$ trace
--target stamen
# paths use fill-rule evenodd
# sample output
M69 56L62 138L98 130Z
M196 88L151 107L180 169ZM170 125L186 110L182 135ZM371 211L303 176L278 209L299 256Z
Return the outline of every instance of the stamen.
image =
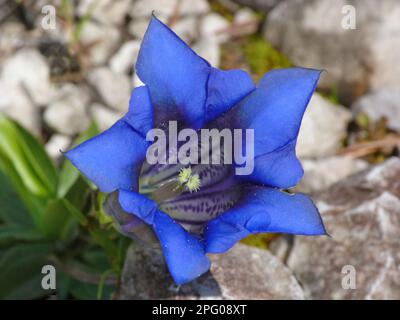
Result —
M189 180L192 174L192 171L190 167L188 168L182 168L179 172L178 178L180 183L183 184L187 183Z
M190 167L186 168L182 168L179 173L178 178L179 184L183 186L183 185L187 187L187 188L191 193L200 190L201 180L199 175L197 174L192 174L192 171Z
M200 190L201 181L199 175L197 174L191 176L186 184L187 187L191 193L194 192L196 192Z

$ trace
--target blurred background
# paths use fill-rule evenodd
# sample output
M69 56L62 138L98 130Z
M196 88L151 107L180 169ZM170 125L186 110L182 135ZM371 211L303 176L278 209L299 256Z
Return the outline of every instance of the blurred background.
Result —
M0 299L115 299L203 297L205 285L216 298L355 299L400 299L400 133L400 2L396 0L138 0L64 0L14 1L0 0ZM251 236L224 257L215 257L213 274L180 289L169 290L170 280L158 259L130 246L131 240L119 234L102 208L104 196L63 158L62 151L108 128L127 111L131 89L141 85L134 68L141 40L153 11L198 53L215 66L224 69L240 68L249 71L256 82L270 69L297 66L325 69L320 84L304 116L297 147L305 172L303 180L295 190L312 194L322 214L331 238L312 238L275 235ZM43 288L43 265L53 265L57 272L56 288ZM249 263L254 270L247 272Z

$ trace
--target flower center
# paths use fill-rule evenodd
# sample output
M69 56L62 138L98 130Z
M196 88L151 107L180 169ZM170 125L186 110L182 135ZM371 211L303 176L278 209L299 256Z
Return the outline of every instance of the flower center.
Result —
M178 180L181 185L185 185L188 190L190 191L190 193L199 191L200 189L201 182L200 178L198 174L193 174L190 166L189 168L184 168L180 170L178 177Z

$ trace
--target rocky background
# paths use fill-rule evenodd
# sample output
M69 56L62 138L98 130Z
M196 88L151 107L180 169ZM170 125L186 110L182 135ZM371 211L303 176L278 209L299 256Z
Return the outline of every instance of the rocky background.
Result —
M62 161L60 150L66 150L78 134L85 131L93 121L104 131L126 111L131 90L141 84L133 69L142 39L152 11L213 65L223 68L244 68L257 80L270 69L298 65L326 70L305 114L299 136L297 152L303 163L306 176L295 191L311 193L315 198L331 237L316 238L281 236L251 237L225 255L213 257L214 265L212 271L192 284L179 288L173 287L159 253L135 247L128 251L119 298L198 298L305 299L400 299L400 134L400 2L396 0L280 0L156 0L0 1L0 111L15 119L46 144L46 150L56 162ZM343 289L344 266L354 267L356 273L356 288ZM54 5L56 16L55 29L47 29L43 8L47 5ZM352 5L355 10L355 29L347 29L341 24L347 13L344 5Z

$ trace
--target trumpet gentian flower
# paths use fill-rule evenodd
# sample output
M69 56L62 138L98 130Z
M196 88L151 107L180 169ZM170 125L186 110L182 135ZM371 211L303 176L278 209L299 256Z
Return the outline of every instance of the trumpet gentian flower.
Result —
M143 40L136 66L136 72L145 85L134 89L132 93L128 113L109 129L66 153L67 158L103 192L110 193L107 208L124 234L135 237L147 226L159 241L170 273L177 284L187 283L210 269L209 253L224 253L238 241L251 234L260 233L285 233L305 235L322 235L326 234L320 215L311 200L303 194L290 194L284 190L296 185L304 173L295 153L296 141L303 114L316 87L320 74L319 70L300 68L279 69L271 71L264 76L256 87L248 74L240 70L223 71L215 68L189 48L184 42L165 25L153 16ZM180 164L149 164L146 160L146 153L150 145L146 138L147 133L154 127L166 131L170 120L177 121L179 128L237 128L254 130L254 170L250 175L237 176L234 169L237 164L199 164L188 167Z

